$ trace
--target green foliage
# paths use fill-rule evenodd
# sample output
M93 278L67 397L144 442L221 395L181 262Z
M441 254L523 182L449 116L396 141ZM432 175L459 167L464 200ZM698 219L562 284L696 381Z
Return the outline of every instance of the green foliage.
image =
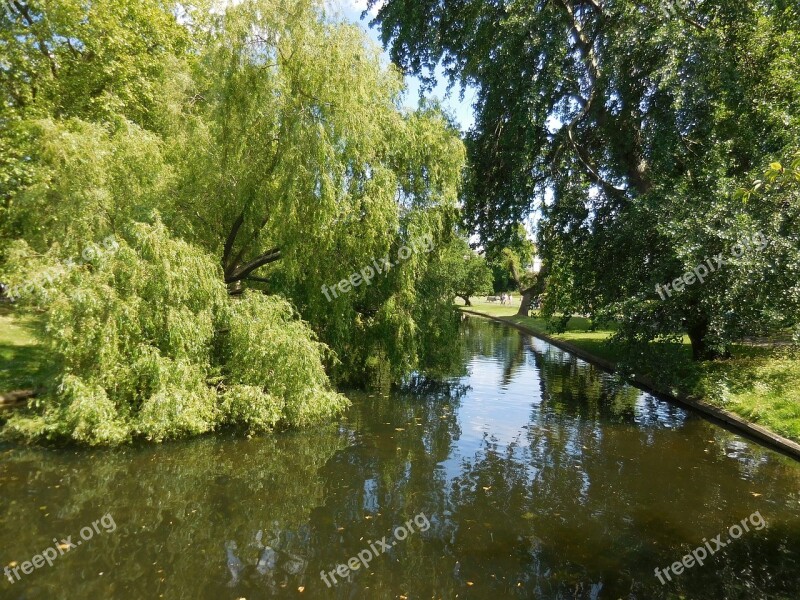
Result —
M66 439L94 445L116 444L139 436L157 441L208 432L228 424L242 425L259 432L277 426L297 426L332 417L347 406L347 400L330 390L321 362L326 351L284 300L249 293L240 299L229 299L216 262L196 247L170 237L158 220L154 225L136 224L130 228L129 242L122 241L117 251L99 255L95 262L71 269L55 286L45 281L23 300L33 309L45 311L41 333L59 373L34 412L14 416L7 425L8 433L52 439Z
M758 179L759 193L786 168L773 157L793 154L800 131L800 89L798 12L796 5L782 0L684 3L673 19L664 15L660 2L455 2L390 0L380 5L376 21L396 63L407 71L427 75L439 61L453 80L476 87L478 94L476 125L467 138L469 165L465 193L466 220L492 254L507 245L518 223L535 208L541 212L537 243L547 271L546 308L550 314L580 312L627 319L620 333L630 343L689 332L697 358L719 356L739 336L796 321L798 228L796 193L762 202L743 202L732 193ZM658 306L655 288L760 231L771 241L765 252L733 262L703 284L690 287ZM762 165L774 163L764 178Z
M403 84L399 72L382 64L379 52L357 27L320 20L313 2L292 3L292 11L276 0L243 2L215 20L186 96L201 99L183 111L172 150L180 170L178 196L166 218L180 234L220 257L227 283L234 289L252 287L289 297L303 316L343 361L330 367L339 383L360 384L373 377L375 361L388 361L393 382L420 365L420 350L433 326L427 305L448 306L443 295L425 297L419 284L434 256L416 251L408 260L396 261L399 249L429 237L437 247L451 233L465 151L454 129L437 105L406 113L398 110ZM385 255L396 265L371 283L329 301L321 290L359 272Z
M225 380L232 386L230 397L234 407L241 404L244 397L249 397L258 408L257 420L262 421L268 413L274 412L291 424L303 426L334 417L348 405L343 397L331 391L321 360L332 355L327 347L315 340L306 323L300 321L291 306L281 298L248 291L242 298L232 302L228 318L223 351ZM269 390L256 401L252 395L256 389Z
M303 425L334 416L345 404L330 388L323 366L337 383L395 382L412 372L449 362L450 354L439 349L457 334L448 288L434 279L454 226L465 150L451 121L436 104L424 104L416 111L400 110L403 79L359 28L328 20L321 1L249 0L214 11L207 2L177 4L167 1L84 3L71 0L61 3L19 3L6 15L4 41L12 66L3 113L0 191L0 278L12 284L38 282L25 301L44 313L43 335L62 383L72 375L69 385L51 387L37 416L13 420L13 430L98 444L139 437L158 440L206 432L228 423L259 430L285 425ZM388 255L396 267L329 303L322 290ZM113 235L125 240L118 252L54 273L54 266L81 255L86 246ZM431 247L398 261L398 251L426 239ZM163 221L149 229L141 224L155 211Z
M105 0L101 2L20 0L5 3L0 15L0 45L3 49L3 67L0 71L3 99L1 113L23 115L29 118L48 114L102 121L112 115L123 114L140 124L151 123L160 93L160 83L169 73L169 58L181 57L188 48L188 31L179 25L175 16L178 4L169 0L140 0L134 3L123 0Z
M453 297L458 296L469 302L469 297L491 294L493 290L492 272L485 258L473 250L465 238L456 236L445 248L442 253L442 260L439 266L441 273L440 277L445 278L450 288Z
M63 258L75 253L74 240L100 239L157 208L171 231L217 258L223 269L222 278L232 292L252 288L286 296L319 334L344 360L334 368L338 379L357 383L365 378L366 359L382 356L390 362L393 382L418 367L425 334L437 319L421 322L450 306L442 294L425 298L417 286L434 257L419 251L374 283L328 304L321 286L333 284L426 236L437 246L448 237L457 217L456 202L465 152L453 126L437 105L425 105L413 113L399 110L402 79L397 71L382 64L378 51L357 27L324 21L315 2L286 3L278 0L249 0L221 12L194 11L190 32L195 54L191 61L164 57L175 74L163 83L163 98L152 107L154 124L147 128L118 113L98 123L79 110L80 119L46 118L26 121L17 128L26 135L24 153L33 156L25 184L15 191L9 206L9 237L22 237L39 252L59 252ZM437 310L422 307L439 302Z
M78 119L56 120L48 118L25 122L26 144L20 147L30 158L29 181L25 187L15 192L13 201L9 206L8 235L13 234L22 237L39 252L49 251L57 244L62 257L71 256L82 251L74 244L79 241L102 239L134 219L144 217L167 197L174 180L163 155L163 143L159 136L123 119L108 123L93 123Z
M529 239L527 231L522 224L518 224L512 231L511 235L504 246L494 243L489 246L488 257L493 274L495 292L518 291L526 289L534 283L534 276L531 272L533 258L536 252L535 244Z

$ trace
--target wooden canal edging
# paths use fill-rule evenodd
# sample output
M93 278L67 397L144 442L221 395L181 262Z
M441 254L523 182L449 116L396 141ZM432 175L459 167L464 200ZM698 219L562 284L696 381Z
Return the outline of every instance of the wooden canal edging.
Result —
M684 395L676 395L661 388L646 376L636 375L631 382L644 391L690 408L702 414L711 420L734 432L742 435L800 461L800 444L777 434L759 425L752 423L729 411L712 405L702 400ZM616 365L612 362L592 354L567 341L561 340L506 319L463 308L461 312L499 322L540 339L612 374L616 371Z

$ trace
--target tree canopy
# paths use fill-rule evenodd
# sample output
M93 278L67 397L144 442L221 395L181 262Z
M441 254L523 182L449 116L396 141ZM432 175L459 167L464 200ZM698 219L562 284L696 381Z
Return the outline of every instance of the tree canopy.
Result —
M417 369L434 371L449 356L441 351L442 336L455 335L452 288L435 280L458 218L457 202L465 151L452 122L436 104L422 104L417 111L401 108L402 76L357 27L330 19L320 1L249 0L221 9L206 3L63 3L13 2L4 14L5 102L2 110L4 157L0 266L4 279L23 288L47 267L81 255L86 247L114 235L123 250L98 264L89 261L56 282L47 281L20 299L20 306L44 315L42 335L60 370L57 380L45 393L38 410L15 421L14 430L34 436L67 437L86 443L110 443L138 436L159 439L204 432L229 423L255 429L304 424L336 414L345 404L327 382L386 385ZM323 290L385 258L394 264L366 284L328 300Z
M534 209L541 213L537 241L548 273L547 311L588 313L624 321L619 335L631 343L690 333L696 359L721 355L731 340L746 332L798 322L795 287L784 274L793 272L798 254L798 206L792 195L775 202L745 202L734 192L751 184L768 164L796 152L800 120L798 7L795 2L764 0L680 3L673 17L663 12L662 2L569 0L551 2L513 1L389 0L381 5L375 19L396 63L406 71L429 76L440 62L454 82L477 88L476 124L467 137L469 173L465 187L465 218L487 246L505 244L515 225ZM760 232L770 241L765 250L734 260L703 284L689 287L661 302L655 288Z

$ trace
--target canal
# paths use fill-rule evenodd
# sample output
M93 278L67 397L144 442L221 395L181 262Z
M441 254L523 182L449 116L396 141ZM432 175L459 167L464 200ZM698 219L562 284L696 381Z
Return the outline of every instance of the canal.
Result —
M0 599L178 599L353 598L735 599L800 598L800 464L622 382L556 348L497 323L471 318L462 324L459 367L442 383L415 378L391 394L352 392L353 406L339 423L315 429L246 439L230 434L179 443L96 451L0 446L0 566L8 567L0 585Z

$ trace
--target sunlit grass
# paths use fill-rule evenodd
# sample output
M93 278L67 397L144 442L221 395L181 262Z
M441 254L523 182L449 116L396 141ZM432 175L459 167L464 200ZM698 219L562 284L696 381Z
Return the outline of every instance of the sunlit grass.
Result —
M2 367L0 371L0 393L23 389L37 388L46 380L48 367L44 353L41 347L37 342L33 332L33 321L31 317L20 317L15 315L13 311L7 308L0 308L0 363Z
M735 354L733 359L705 364L703 384L718 392L715 403L769 429L792 439L800 441L800 352L795 348L759 348L759 353L743 352Z

